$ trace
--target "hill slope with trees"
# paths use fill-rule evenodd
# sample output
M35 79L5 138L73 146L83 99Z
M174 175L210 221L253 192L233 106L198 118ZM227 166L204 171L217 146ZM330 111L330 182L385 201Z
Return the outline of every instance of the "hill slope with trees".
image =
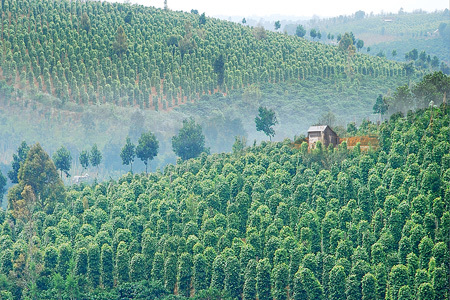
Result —
M41 0L16 2L6 0L2 2L1 68L6 84L32 96L44 92L55 96L56 106L71 103L79 104L112 103L124 106L135 105L145 108L165 108L184 102L197 99L203 94L213 93L218 90L225 93L231 90L262 82L280 83L292 80L302 80L314 76L325 78L358 74L371 77L385 76L390 77L405 76L406 71L401 64L356 53L341 52L336 48L307 42L303 39L265 31L261 28L251 28L190 13L175 12L136 5L92 1L54 2Z
M423 51L432 58L436 62L431 66L429 61L424 60L427 64L426 68L432 68L436 69L441 68L446 69L448 75L448 66L450 63L450 14L448 9L439 11L427 12L419 10L412 12L405 12L401 10L397 13L382 13L377 15L359 10L350 16L342 16L326 19L314 19L305 24L306 29L310 30L311 28L322 33L322 37L321 41L327 43L334 43L339 42L339 36L341 36L346 32L352 32L359 39L363 41L363 50L372 55L385 56L391 59L399 61L407 61L412 59L404 56L409 52L414 49L419 53ZM286 30L291 34L295 34L295 24L286 24Z
M161 143L160 156L156 159L158 167L175 161L170 145L170 138L179 127L183 119L193 117L205 130L206 142L213 152L230 151L235 136L246 136L251 140L264 138L256 132L251 115L256 115L260 105L275 109L279 122L276 141L302 133L323 114L332 113L342 117L342 123L371 116L373 102L379 93L385 94L399 86L417 80L424 72L407 65L333 46L310 42L298 37L266 31L261 27L250 27L206 17L195 12L187 13L128 4L93 1L6 1L1 1L0 66L0 145L4 154L0 159L5 166L23 139L32 144L38 141L53 154L63 143L69 147L74 156L95 144L105 153L105 162L119 155L119 141L124 141L128 135L134 143L142 132L150 130L156 134ZM121 168L111 162L114 172Z
M206 155L168 166L161 172L149 174L128 174L119 179L62 189L56 169L39 144L33 146L18 173L18 184L9 191L9 210L0 212L0 294L3 299L39 298L44 299L244 299L445 299L449 296L450 194L450 107L444 105L393 116L378 127L368 121L358 129L360 133L377 132L380 147L363 153L357 145L350 150L344 141L336 148L324 148L319 142L310 153L306 142L297 150L290 141L263 143L244 149L235 146L235 153ZM49 182L30 176L34 170L47 173Z

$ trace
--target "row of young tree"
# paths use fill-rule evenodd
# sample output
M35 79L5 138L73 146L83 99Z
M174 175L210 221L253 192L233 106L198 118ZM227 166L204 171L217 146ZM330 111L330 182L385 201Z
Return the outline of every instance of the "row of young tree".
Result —
M42 299L187 299L331 299L417 299L422 300L447 299L449 294L450 196L450 107L442 105L403 115L397 113L379 127L379 147L363 152L358 144L351 150L344 141L336 148L324 148L319 142L310 153L306 142L298 149L288 140L240 149L230 154L201 155L151 174L128 174L117 181L79 185L64 189L54 166L39 145L32 146L19 170L19 183L8 192L9 210L0 213L0 292L3 299L37 298ZM52 174L44 177L32 174Z
M228 22L205 18L194 13L182 13L135 5L92 1L64 1L60 2L36 1L17 2L6 0L2 2L0 46L0 65L3 77L9 86L19 86L20 90L31 95L43 92L56 96L58 105L70 102L80 104L108 102L126 106L138 105L142 107L158 109L197 99L202 95L220 91L225 92L261 82L285 82L317 76L324 78L333 78L343 75L348 64L348 55L334 47L308 42L298 38L251 28ZM354 73L372 77L384 76L389 77L407 75L401 64L356 53L352 58Z

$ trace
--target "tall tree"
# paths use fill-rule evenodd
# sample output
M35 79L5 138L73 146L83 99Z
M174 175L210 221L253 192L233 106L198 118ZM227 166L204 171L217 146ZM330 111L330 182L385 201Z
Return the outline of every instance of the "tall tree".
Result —
M225 275L225 270L224 272L225 264L225 260L222 255L218 254L215 258L212 265L211 286L211 288L216 289L220 291L222 291L223 287L224 287Z
M412 296L412 294L411 289L409 285L403 285L399 290L398 296L398 300L412 300L416 298ZM442 299L444 299L443 297Z
M53 160L56 167L56 168L60 170L60 175L62 179L62 172L65 172L66 176L70 176L69 171L71 167L72 159L70 152L63 146L61 146L53 155Z
M158 154L159 144L159 143L154 134L149 131L150 132L144 133L143 133L139 139L138 144L136 148L136 156L142 161L143 161L146 167L146 174L147 172L147 168L149 159L150 161Z
M296 29L296 34L298 37L302 37L302 38L304 37L306 33L306 29L301 25L298 25Z
M330 300L345 300L345 280L346 276L344 271L344 267L340 266L341 265L337 265L331 270L330 274L329 283L329 292Z
M128 45L127 37L124 30L122 26L119 26L116 32L115 39L115 40L113 43L113 49L116 53L120 55L120 56L127 51Z
M81 28L87 31L88 32L89 32L91 25L89 17L85 11L82 15L81 20Z
M145 260L144 255L140 253L137 253L133 255L133 256L130 263L130 277L131 281L137 282L140 281L145 280L145 276L146 270L145 271L146 264Z
M102 155L96 144L94 144L91 149L89 157L90 158L90 162L93 167L98 167L101 162L102 158Z
M224 79L225 63L223 54L220 54L215 60L213 65L213 69L214 71L217 75L217 83L219 87L221 87L223 83Z
M273 288L273 293L272 293L275 299L279 300L283 300L287 299L287 293L288 295L287 289L289 273L289 269L285 263L281 263L281 264L276 265L273 270L273 281L274 285Z
M271 272L271 268L269 260L266 258L263 259L258 261L257 268L257 276L256 281L257 281L256 285L257 289L258 297L259 300L270 300L272 299L271 292L271 278L270 274Z
M435 298L438 299L448 299L449 292L448 279L448 274L446 274L446 271L444 267L438 267L434 270L433 275L433 286L435 293Z
M119 283L121 283L128 282L129 278L129 253L127 245L124 241L122 241L118 244L117 248L116 259L116 263L117 279Z
M292 293L293 297L291 297L295 300L302 300L307 299L309 300L307 292L303 284L302 280L302 276L300 272L298 272L294 274Z
M204 25L206 22L206 18L205 13L202 13L199 17L199 25Z
M64 243L59 246L58 253L58 261L57 272L62 275L63 279L65 279L69 272L71 260L72 258L72 251L71 247L69 243Z
M258 110L259 112L257 117L255 117L256 129L258 131L262 131L271 139L275 135L275 131L272 127L278 123L275 113L272 109L269 109L265 107L260 106Z
M406 266L402 265L397 265L393 266L390 273L389 274L389 286L388 291L387 291L392 298L393 299L397 299L399 290L407 281L408 283L408 270Z
M201 253L194 256L193 269L193 286L195 290L195 294L202 290L206 289L208 287L207 284L206 277L207 269L206 271L207 265L206 260L204 255Z
M256 260L252 259L250 259L247 264L247 265L244 276L244 282L242 299L245 300L251 300L256 299L256 293L257 295L256 286L256 275L257 277L256 268Z
M349 51L354 50L354 43L353 34L349 33L346 32L341 38L339 42L339 49L343 50L344 51Z
M86 170L88 168L89 164L89 152L86 150L82 150L84 151L81 151L79 158L80 163L83 168L83 170Z
M300 273L300 279L309 299L312 299L319 300L323 299L323 289L320 283L314 275L314 274L310 269L306 268L300 267L298 272Z
M359 39L356 44L357 49L359 50L363 48L364 46L364 41L360 39Z
M241 292L240 273L239 261L238 260L235 256L230 256L232 257L228 257L225 266L225 285L224 289L226 294L230 296L233 300L234 299L238 298Z
M97 243L91 243L88 248L88 273L91 284L94 289L98 287L100 284L100 278L101 274L100 265L100 250Z
M201 126L195 123L194 119L188 119L190 120L185 119L183 122L183 126L178 133L178 135L172 137L172 148L174 152L184 160L196 157L206 150L205 146L205 138L202 132Z
M18 183L18 176L19 170L23 162L26 160L28 152L30 149L26 142L22 141L21 145L19 146L17 150L17 154L13 154L13 157L12 168L7 174L12 183Z
M190 254L188 253L183 253L180 257L178 267L178 293L183 296L185 297L189 297L190 295L190 290L192 271L192 259Z
M164 268L164 274L165 288L171 293L173 293L176 284L177 278L177 258L175 254L174 253L170 253L166 259L165 261Z
M162 286L164 282L164 258L162 253L158 252L154 254L154 256L151 273L151 279L159 285Z
M363 300L376 299L376 295L377 293L376 289L377 285L376 284L376 280L375 276L370 273L366 273L368 274L365 274L362 280L362 298Z
M51 211L57 201L64 200L63 191L64 190L63 185L56 168L49 156L42 148L38 142L29 151L26 159L20 168L18 173L19 184L15 187L16 190L11 189L8 195L9 205L14 208L15 202L21 198L27 202L35 199L40 208L45 208L49 211ZM27 190L27 186L30 186L29 192L33 195L30 197L23 197L26 193L21 192ZM23 195L18 197L13 196L18 193Z
M106 288L112 288L114 283L114 278L113 273L114 269L113 258L113 251L111 247L111 246L106 243L102 245L101 250L101 279L102 285Z
M280 30L281 24L281 23L279 20L275 22L274 25L275 30L276 32L279 28Z
M129 137L127 137L126 142L121 151L120 155L122 160L122 164L125 165L130 165L131 167L130 169L132 173L132 164L133 164L136 153L135 152L135 146L131 141Z
M2 199L5 192L6 192L5 188L7 183L7 178L3 175L1 171L0 172L0 202L1 204L1 199Z
M75 256L75 267L74 269L75 275L79 276L83 276L87 275L88 269L88 252L86 248L82 247L83 248L78 249Z
M429 282L425 282L420 285L417 291L417 299L420 300L434 300L435 298L435 292L433 287Z
M373 107L373 112L380 115L379 116L380 122L381 122L382 115L383 115L387 112L388 108L388 106L386 102L381 94L380 93L376 100L376 102Z

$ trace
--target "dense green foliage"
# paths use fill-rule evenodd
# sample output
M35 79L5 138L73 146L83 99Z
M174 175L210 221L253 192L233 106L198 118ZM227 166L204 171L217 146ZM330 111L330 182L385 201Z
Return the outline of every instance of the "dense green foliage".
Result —
M405 75L401 64L356 53L351 57L335 48L318 43L310 43L300 38L267 32L262 35L256 34L252 28L214 19L207 19L201 23L197 14L174 12L135 5L104 2L63 1L59 2L37 1L25 1L17 2L5 0L2 4L2 25L0 63L7 84L17 86L31 95L46 92L55 96L56 106L72 102L77 104L114 103L124 106L135 105L157 109L199 98L204 93L214 92L219 88L225 92L259 82L275 83L308 78L312 76L327 78L346 74L349 58L356 67L353 72L373 77Z
M443 105L438 108L431 108L408 113L406 117L396 114L378 128L380 148L362 152L358 146L349 150L344 142L337 149L318 147L309 154L305 145L298 149L292 147L291 142L263 143L233 154L201 155L197 158L167 166L163 172L133 175L129 173L117 181L76 186L67 190L66 197L48 198L46 207L34 206L26 219L18 217L13 207L1 214L1 292L16 299L39 295L39 299L76 298L110 299L115 298L153 299L169 297L174 293L181 299L192 297L220 299L220 295L248 299L308 299L432 299L444 299L448 294L450 206L450 129L449 108ZM38 146L33 146L19 173L19 182L29 182L28 164L36 164L36 153L41 153ZM29 198L24 190L23 198Z
M378 128L365 121L359 132L378 131L381 148L362 152L358 145L348 150L345 142L335 149L324 149L320 144L309 154L305 143L300 149L293 148L289 140L245 148L244 137L234 154L207 155L201 127L192 119L185 121L179 135L173 138L172 149L184 160L151 174L128 174L119 179L64 188L57 172L69 168L60 157L68 158L66 150L54 155L56 166L38 143L30 149L23 143L15 157L10 178L18 183L8 193L8 211L0 211L0 297L18 299L144 299L173 298L316 299L395 299L448 297L450 205L449 109L443 105L403 116L395 114ZM208 135L220 143L245 131L240 120L246 117L252 124L258 105L280 108L278 115L284 124L291 124L290 119L311 121L311 116L302 116L313 110L345 112L353 106L370 113L376 96L396 84L414 79L414 67L355 52L351 44L341 48L308 42L303 39L207 18L203 15L183 13L118 3L69 1L19 1L3 0L1 4L0 66L1 70L0 97L4 105L31 107L48 119L57 112L46 110L49 105L76 111L80 105L109 103L106 110L115 105L162 109L192 100L200 102L181 109L199 116L208 111ZM136 156L146 162L157 154L156 136L144 134L137 147L133 144L144 130L145 121L138 114L132 117L127 140L120 156L124 165L132 165ZM398 88L392 99L433 101L438 105L444 91L436 83L446 77L432 74L419 84ZM95 142L91 151L83 150L77 156L83 168L98 167L103 157ZM83 134L92 136L108 127L85 113L77 122L83 124ZM227 105L237 113L223 114Z
M202 132L202 129L200 125L195 123L195 122L192 118L188 120L183 120L183 127L179 130L178 134L172 137L172 149L180 158L184 160L197 157L203 152L207 152L209 150L205 146L205 138Z

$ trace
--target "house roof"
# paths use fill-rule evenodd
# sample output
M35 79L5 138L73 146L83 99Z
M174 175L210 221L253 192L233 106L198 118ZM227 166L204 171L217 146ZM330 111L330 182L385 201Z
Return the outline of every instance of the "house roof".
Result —
M308 129L308 133L313 132L323 132L325 131L327 127L336 135L337 135L331 127L327 125L320 125L316 126L312 126Z
M321 132L325 131L325 129L329 126L327 125L321 125L319 126L311 126L308 130L308 132L317 132L317 131Z

